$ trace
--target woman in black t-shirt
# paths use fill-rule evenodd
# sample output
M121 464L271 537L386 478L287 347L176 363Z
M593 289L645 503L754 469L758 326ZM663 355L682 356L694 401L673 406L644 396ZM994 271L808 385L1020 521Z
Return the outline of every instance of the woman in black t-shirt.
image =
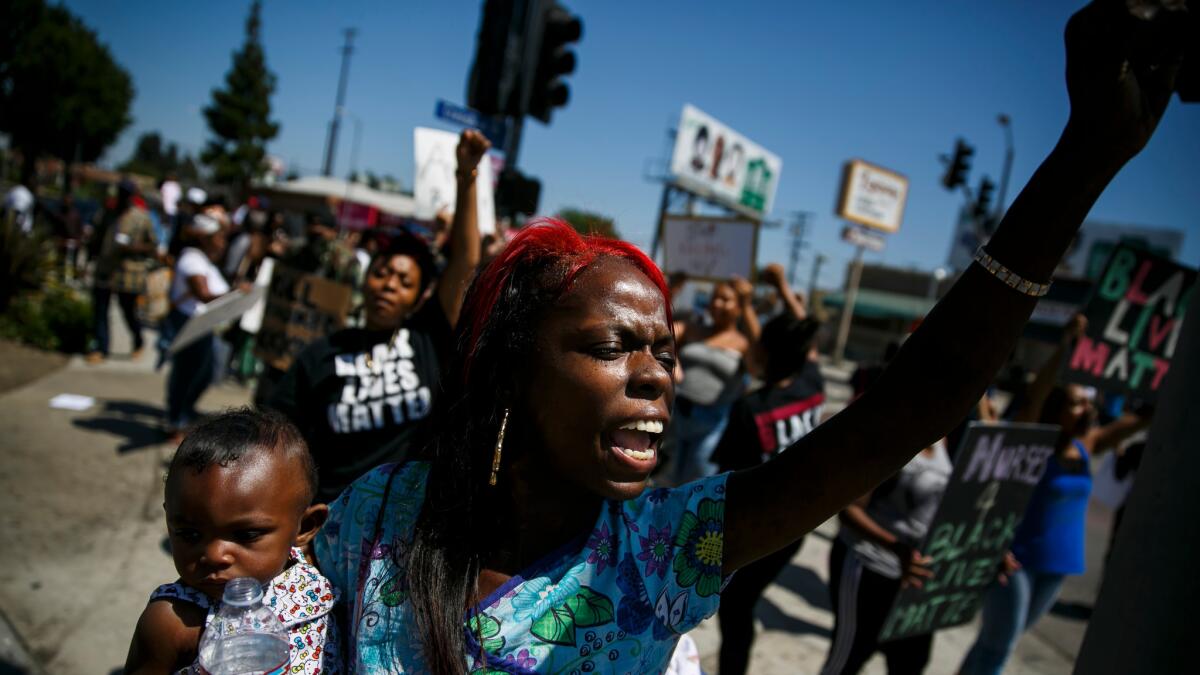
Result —
M364 328L345 329L311 343L297 358L266 404L286 414L301 429L319 467L318 502L332 501L349 483L378 465L401 460L420 438L438 393L440 378L467 285L480 259L480 239L477 220L476 167L490 145L480 133L470 130L463 132L457 150L458 165L456 211L448 243L448 262L433 294L426 294L435 273L434 257L425 242L406 232L395 238L371 260L364 282L366 321Z
M713 457L721 472L747 469L767 461L805 435L819 423L825 400L823 379L816 361L809 356L818 323L805 317L802 306L789 304L793 309L769 321L763 329L760 344L765 365L764 385L734 403L727 426ZM802 539L740 569L723 591L718 617L722 637L719 658L719 672L723 675L746 673L754 637L753 617L755 605L767 587L790 561L803 543Z

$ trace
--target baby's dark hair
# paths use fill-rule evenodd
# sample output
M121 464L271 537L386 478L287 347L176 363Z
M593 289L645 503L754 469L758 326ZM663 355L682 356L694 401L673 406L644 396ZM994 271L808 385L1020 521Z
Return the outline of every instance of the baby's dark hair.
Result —
M196 425L187 435L173 457L167 471L167 482L177 472L187 468L198 474L213 464L226 468L253 453L264 451L283 452L286 458L299 460L305 480L305 507L314 498L318 484L317 467L299 430L284 416L276 411L246 407L228 409Z

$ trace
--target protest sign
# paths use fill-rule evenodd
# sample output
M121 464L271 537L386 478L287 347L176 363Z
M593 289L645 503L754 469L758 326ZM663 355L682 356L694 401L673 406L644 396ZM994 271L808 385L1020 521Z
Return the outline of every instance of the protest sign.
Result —
M272 273L266 305L257 336L255 354L275 369L286 370L298 354L310 343L341 328L350 307L352 290L350 286L281 266L276 266Z
M416 168L414 179L414 196L418 218L428 220L433 218L443 209L453 211L456 206L457 182L456 176L457 164L456 150L459 139L458 134L435 129L418 127L414 131L414 149ZM493 164L486 157L479 162L476 183L477 207L477 220L480 234L495 233L495 214Z
M668 216L663 220L664 236L664 270L670 273L683 271L691 278L715 280L726 279L734 275L750 279L753 273L756 256L757 226L753 221L733 218L720 218Z
M203 337L236 320L253 307L263 295L263 288L255 287L248 292L232 291L206 304L183 325L168 349L168 353L172 355Z
M971 621L982 602L984 591L996 578L1002 558L1009 549L1030 497L1053 455L1060 427L1047 425L971 423L962 439L954 470L920 551L931 558L934 576L920 588L906 587L898 591L879 638L882 642L931 632Z
M1086 334L1080 337L1064 367L1063 380L1096 387L1104 391L1125 392L1152 403L1169 369L1171 359L1176 349L1185 311L1196 277L1196 271L1150 253L1125 246L1118 246L1114 250L1085 310L1088 322Z

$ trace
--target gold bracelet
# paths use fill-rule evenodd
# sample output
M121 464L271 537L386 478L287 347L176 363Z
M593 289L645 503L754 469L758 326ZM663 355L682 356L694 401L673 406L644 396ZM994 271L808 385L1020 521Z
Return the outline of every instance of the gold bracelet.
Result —
M478 169L476 168L469 171L456 171L456 178L460 181L466 179L472 181L476 180L478 173Z
M1048 292L1051 283L1037 283L1023 278L1003 265L984 250L982 246L977 249L974 259L983 269L996 278L1018 292L1033 297L1044 297Z

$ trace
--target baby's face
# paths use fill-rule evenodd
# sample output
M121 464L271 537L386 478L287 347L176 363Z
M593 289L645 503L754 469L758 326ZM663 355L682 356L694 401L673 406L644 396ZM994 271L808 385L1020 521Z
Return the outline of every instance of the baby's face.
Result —
M220 599L226 582L239 577L252 577L265 584L282 571L299 530L304 508L304 473L281 452L258 452L226 467L211 465L198 473L184 466L174 472L167 484L164 507L174 563L182 581L214 599Z

